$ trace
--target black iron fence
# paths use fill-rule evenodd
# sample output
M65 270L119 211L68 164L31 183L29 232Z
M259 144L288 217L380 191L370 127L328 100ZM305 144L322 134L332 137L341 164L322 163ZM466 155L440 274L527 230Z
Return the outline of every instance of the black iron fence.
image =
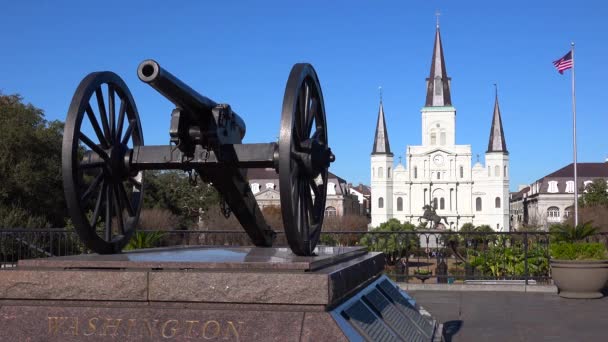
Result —
M463 283L487 281L503 283L547 283L551 280L549 261L550 235L546 232L463 232L441 231L412 231L410 232L324 232L321 237L321 244L332 246L365 246L371 251L379 251L385 253L387 266L386 273L398 281L425 283ZM0 268L14 267L19 259L23 259L72 255L90 252L82 245L75 231L66 229L13 229L0 231ZM128 247L129 249L184 245L247 246L251 245L245 231L193 231L179 230L177 231L138 231ZM590 240L608 244L608 232L592 236ZM284 234L278 233L275 246L287 246Z

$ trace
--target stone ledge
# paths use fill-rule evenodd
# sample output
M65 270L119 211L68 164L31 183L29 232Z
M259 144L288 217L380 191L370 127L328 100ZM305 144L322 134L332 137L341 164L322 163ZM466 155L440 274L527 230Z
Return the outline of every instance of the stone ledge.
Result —
M59 270L16 270L3 271L0 280L0 299L33 299L56 300L92 300L115 301L147 301L147 272L114 271Z
M402 290L409 291L474 291L515 292L555 293L557 293L557 287L553 285L496 285L448 284L421 284L397 283Z

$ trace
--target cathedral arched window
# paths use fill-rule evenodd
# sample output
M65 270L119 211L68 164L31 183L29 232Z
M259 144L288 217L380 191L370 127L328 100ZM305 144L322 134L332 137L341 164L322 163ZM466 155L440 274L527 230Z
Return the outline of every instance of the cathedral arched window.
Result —
M479 197L477 197L476 200L476 211L481 211L482 209L482 199Z
M495 177L499 177L500 175L500 168L497 164L495 167L495 169L494 173Z
M507 166L504 166L504 173L503 173L505 178L506 178L508 174L507 173Z
M378 169L378 178L383 178L383 169L384 168L380 167Z
M487 167L488 173L488 177L492 176L491 175L491 167L489 166Z
M496 197L495 200L495 208L500 208L501 206L501 201L500 197Z
M432 145L436 145L436 134L435 132L431 132L430 135L430 144Z
M441 172L437 172L437 178L438 180L441 179Z
M418 170L417 167L414 167L414 179L417 179L418 174Z
M379 197L378 200L378 208L383 208L384 206L384 201L382 197Z
M445 132L441 132L440 135L440 145L445 145L446 143L446 134Z
M442 196L442 198L440 198L440 202L439 209L443 209L441 210L445 209L445 200Z
M387 176L387 178L391 178L391 167L388 167Z
M398 197L397 200L397 211L403 211L403 199L402 197Z
M460 166L460 178L463 178L464 176L464 167L462 166Z
M435 198L433 200L433 207L434 209L438 209L438 200L439 199Z

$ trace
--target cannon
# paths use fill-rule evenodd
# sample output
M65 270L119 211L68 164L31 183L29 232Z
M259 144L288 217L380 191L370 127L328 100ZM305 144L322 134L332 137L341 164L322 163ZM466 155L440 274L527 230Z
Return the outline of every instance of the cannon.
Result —
M248 235L254 245L269 248L277 235L266 222L251 190L246 175L247 168L274 168L278 173L283 224L289 246L296 255L311 256L319 240L324 217L328 171L329 166L335 159L328 144L327 125L322 92L314 67L306 63L295 64L291 70L284 93L278 142L247 144L241 143L246 131L245 121L227 104L220 104L198 93L152 60L145 60L137 67L138 78L149 85L175 105L170 118L169 145L145 146L139 114L131 93L124 82L117 74L108 71L91 73L81 81L72 99L65 124L62 152L62 169L65 195L69 213L76 231L86 247L100 254L119 253L129 241L136 229L144 194L144 170L182 170L194 173L217 189Z

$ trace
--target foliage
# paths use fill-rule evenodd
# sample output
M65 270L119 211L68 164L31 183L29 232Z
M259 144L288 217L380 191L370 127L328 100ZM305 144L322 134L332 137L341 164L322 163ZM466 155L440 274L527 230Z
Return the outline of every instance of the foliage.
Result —
M6 211L13 211L13 219L20 212L27 213L41 222L48 222L54 226L60 226L64 221L66 214L61 172L61 158L63 123L56 121L46 121L42 110L30 104L24 104L21 95L0 95L0 126L2 130L0 137L0 206ZM13 226L22 227L34 222L30 220L21 222L8 221Z
M131 239L125 248L125 250L132 250L137 249L158 247L160 245L160 241L165 237L165 233L160 231L136 231Z
M144 208L156 208L169 210L173 214L179 217L179 226L184 228L193 226L198 221L200 216L206 212L211 207L219 203L219 196L217 192L210 184L199 181L195 185L191 185L187 174L179 171L152 171L146 173L145 187Z
M469 259L470 264L479 272L483 275L490 276L497 278L503 278L509 276L521 276L525 275L526 256L524 248L519 244L508 246L500 241L496 244L491 246L486 250L473 252ZM527 253L528 273L531 276L544 276L548 275L549 264L546 255L546 250L541 244L533 244L529 246Z
M415 226L409 223L401 223L396 219L392 219L383 223L378 227L369 232L372 233L395 233L393 234L367 234L362 237L360 241L361 245L367 246L370 251L379 251L384 252L388 265L394 265L404 256L407 260L412 251L420 247L420 241L418 237L415 233Z
M580 196L579 201L579 207L608 206L608 185L604 179L597 178L599 179L595 179L585 187L585 192Z
M156 208L145 208L141 210L138 223L137 225L137 229L162 230L176 230L179 226L180 222L180 218L166 209Z
M608 259L608 252L604 244L600 243L567 242L559 242L551 245L550 249L551 257L555 259L568 260L599 260Z
M51 226L45 217L33 215L25 209L13 204L14 205L2 206L0 204L0 228L48 228Z
M590 221L574 226L566 223L562 224L556 224L551 226L549 230L554 241L557 242L571 242L569 243L578 242L584 240L598 232L598 228L592 226L592 222Z

